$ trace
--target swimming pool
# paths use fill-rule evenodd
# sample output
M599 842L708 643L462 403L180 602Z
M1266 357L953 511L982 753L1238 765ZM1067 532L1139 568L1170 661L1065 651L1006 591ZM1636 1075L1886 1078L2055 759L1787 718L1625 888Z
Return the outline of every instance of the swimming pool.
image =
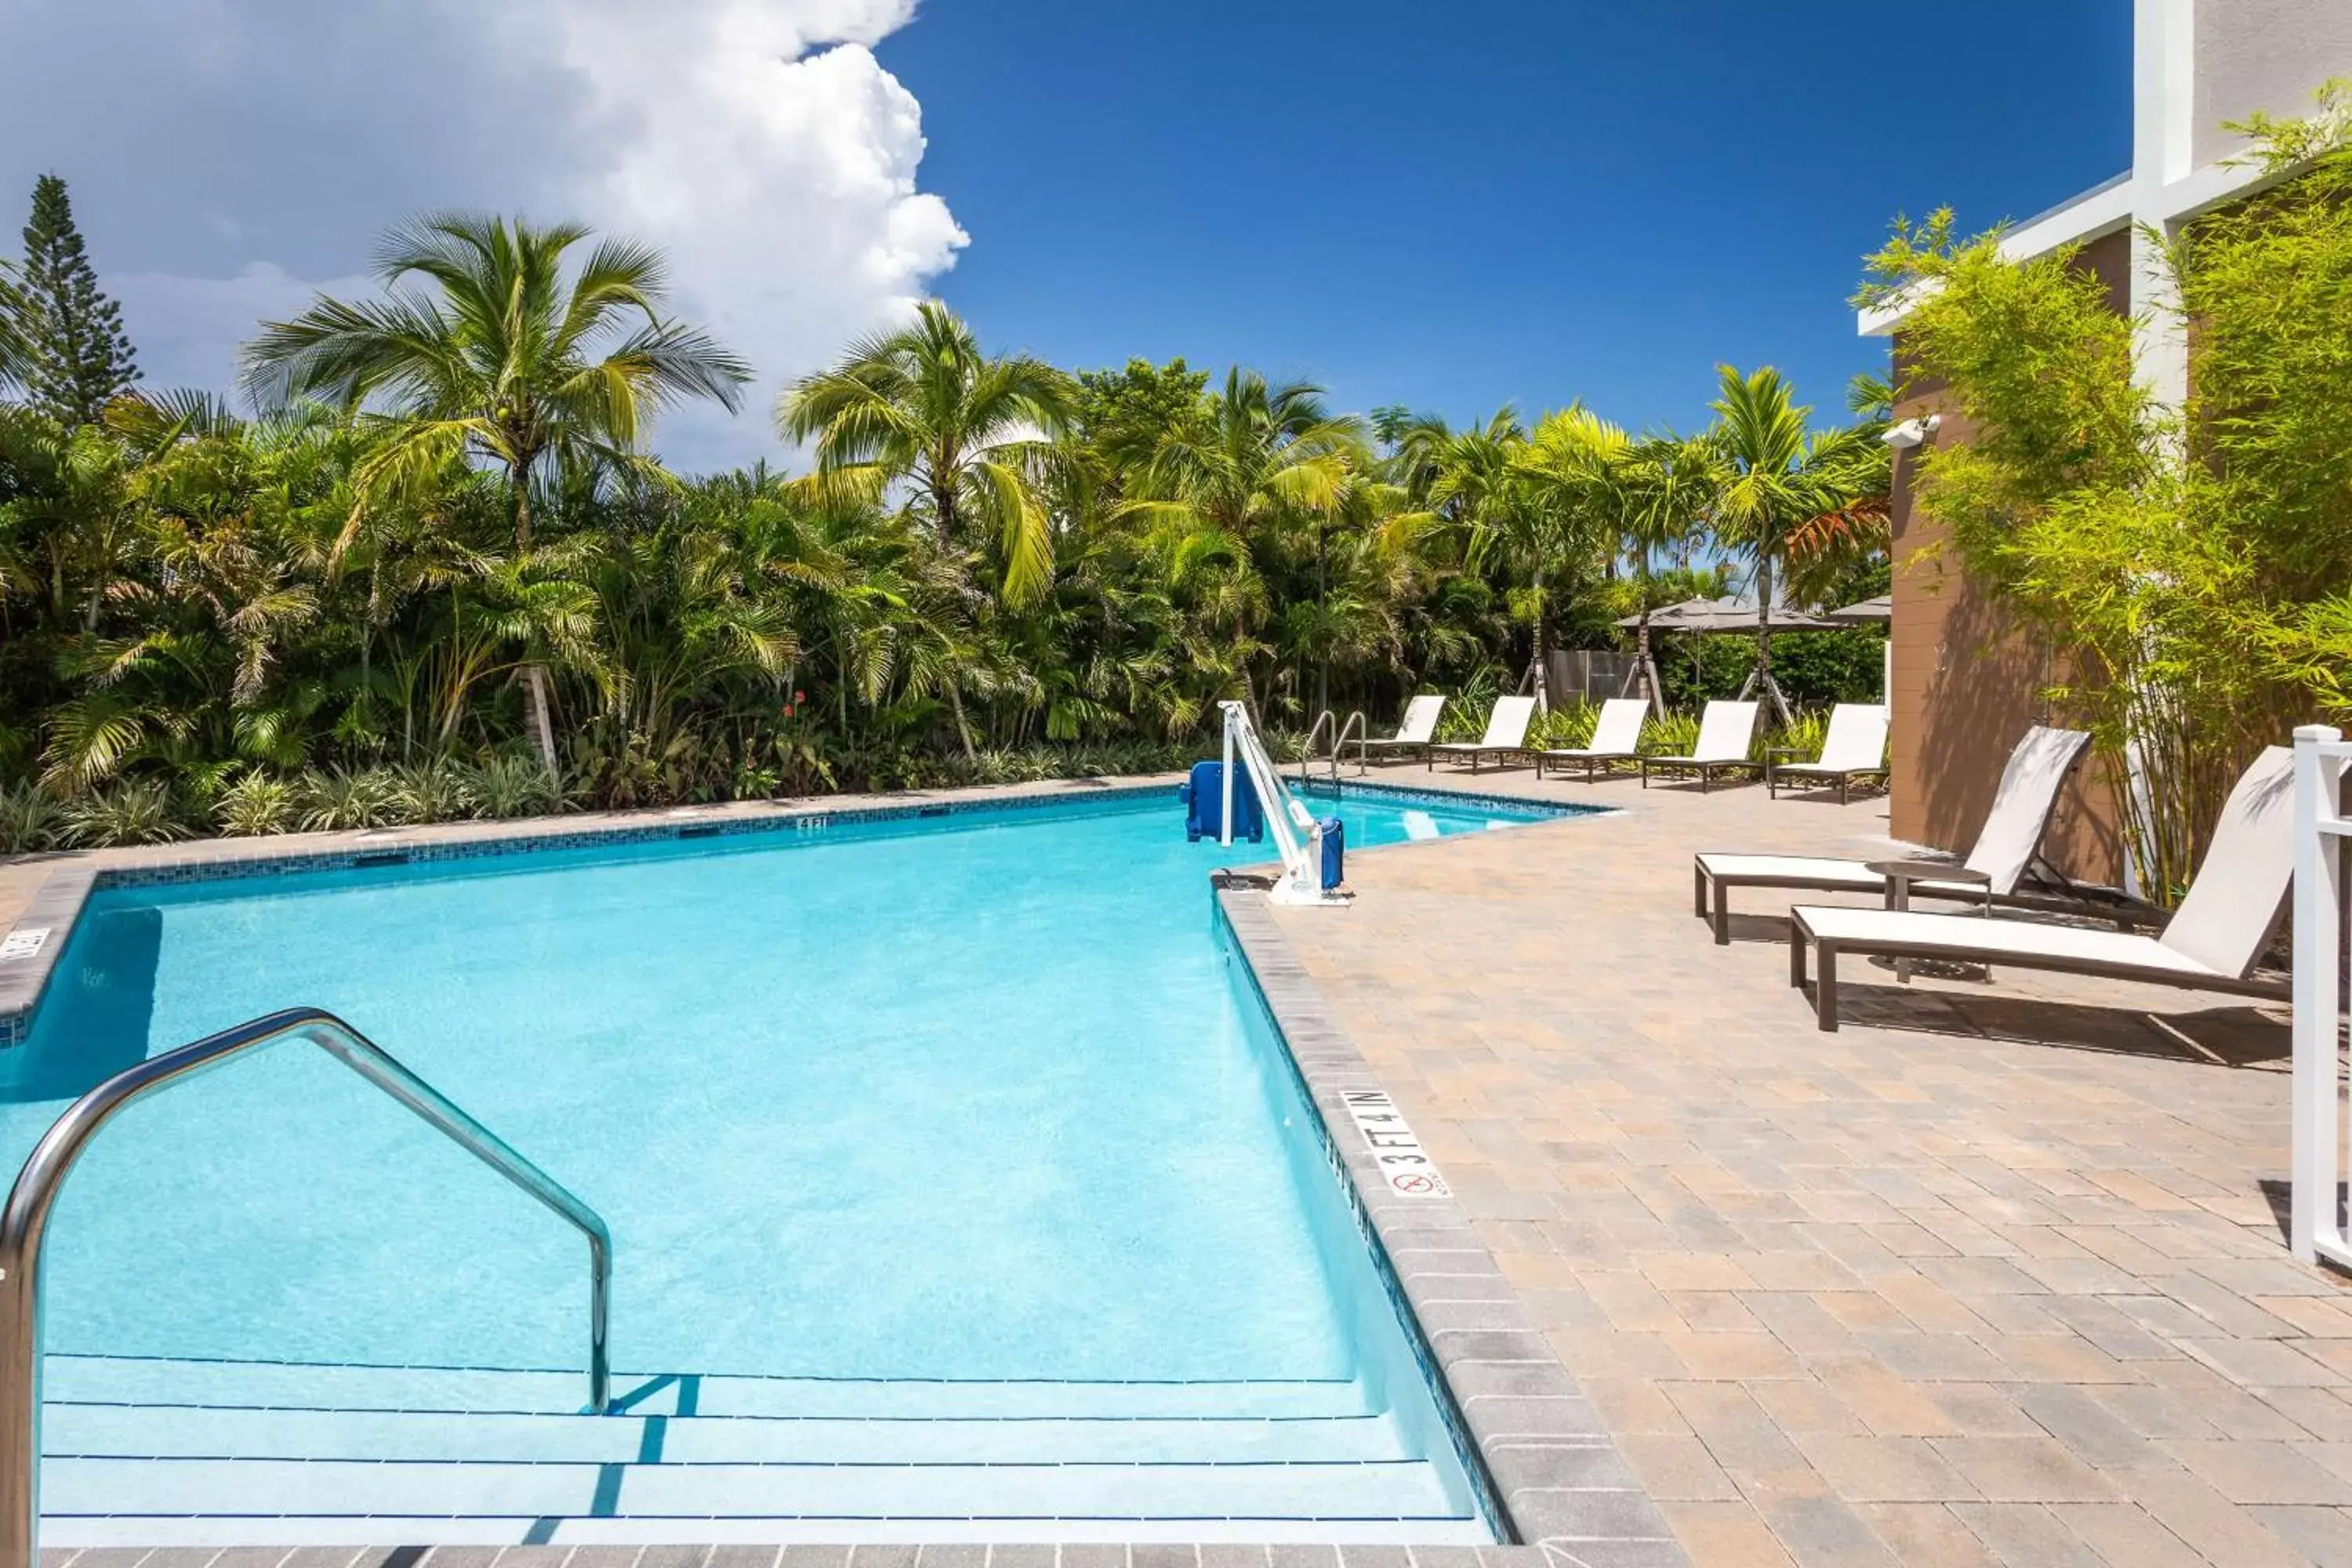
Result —
M155 1539L158 1519L186 1516L200 1540L335 1539L356 1521L403 1519L412 1539L678 1539L677 1521L908 1535L910 1525L1026 1540L1119 1520L1261 1540L1333 1521L1422 1540L1492 1540L1492 1527L1315 1136L1312 1118L1203 892L1211 866L1265 859L1269 846L1186 844L1173 799L1160 791L1064 805L520 855L99 890L83 910L26 1044L0 1062L0 1143L16 1162L71 1096L135 1059L287 1005L320 1005L348 1018L604 1213L616 1241L613 1355L630 1418L578 1416L583 1290L577 1237L315 1051L261 1052L131 1110L90 1148L59 1206L48 1250L47 1539ZM1349 789L1338 804L1352 847L1515 825L1534 813Z

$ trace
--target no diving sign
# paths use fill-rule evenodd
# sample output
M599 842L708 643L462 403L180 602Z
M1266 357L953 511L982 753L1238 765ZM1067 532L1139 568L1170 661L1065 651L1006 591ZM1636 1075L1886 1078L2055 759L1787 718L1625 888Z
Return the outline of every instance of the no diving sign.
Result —
M1391 1192L1404 1198L1450 1198L1450 1189L1432 1160L1426 1155L1408 1123L1383 1090L1342 1091L1342 1099L1374 1156Z

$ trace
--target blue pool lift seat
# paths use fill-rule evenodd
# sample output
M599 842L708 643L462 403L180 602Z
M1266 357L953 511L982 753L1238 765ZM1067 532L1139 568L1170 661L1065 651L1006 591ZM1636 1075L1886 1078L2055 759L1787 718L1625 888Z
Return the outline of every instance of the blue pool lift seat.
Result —
M1197 842L1203 837L1222 838L1224 795L1223 762L1205 761L1193 763L1188 782L1178 790L1187 807L1186 831L1188 842ZM1261 843L1265 827L1261 805L1245 773L1236 779L1234 794L1234 822L1233 837Z

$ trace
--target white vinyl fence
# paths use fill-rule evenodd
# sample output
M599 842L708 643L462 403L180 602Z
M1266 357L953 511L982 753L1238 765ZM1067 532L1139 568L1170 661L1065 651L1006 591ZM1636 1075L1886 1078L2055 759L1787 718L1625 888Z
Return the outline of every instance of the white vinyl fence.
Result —
M2340 976L2347 946L2341 921L2342 840L2352 829L2341 809L2340 781L2352 748L2333 727L2312 725L2295 731L2294 865L2293 903L2293 1100L2290 1242L2297 1258L2352 1268L2338 1187L2345 1163L2344 1075L2339 1042L2342 1008Z

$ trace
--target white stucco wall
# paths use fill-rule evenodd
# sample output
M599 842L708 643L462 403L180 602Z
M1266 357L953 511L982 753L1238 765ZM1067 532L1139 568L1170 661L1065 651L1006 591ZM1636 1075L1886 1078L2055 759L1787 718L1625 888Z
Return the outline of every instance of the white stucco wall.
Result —
M2194 124L2192 133L2194 164L2201 166L2232 154L2242 143L2221 128L2224 121L2240 120L2257 108L2283 116L2307 112L2313 90L2332 76L2352 77L2352 0L2195 0Z

